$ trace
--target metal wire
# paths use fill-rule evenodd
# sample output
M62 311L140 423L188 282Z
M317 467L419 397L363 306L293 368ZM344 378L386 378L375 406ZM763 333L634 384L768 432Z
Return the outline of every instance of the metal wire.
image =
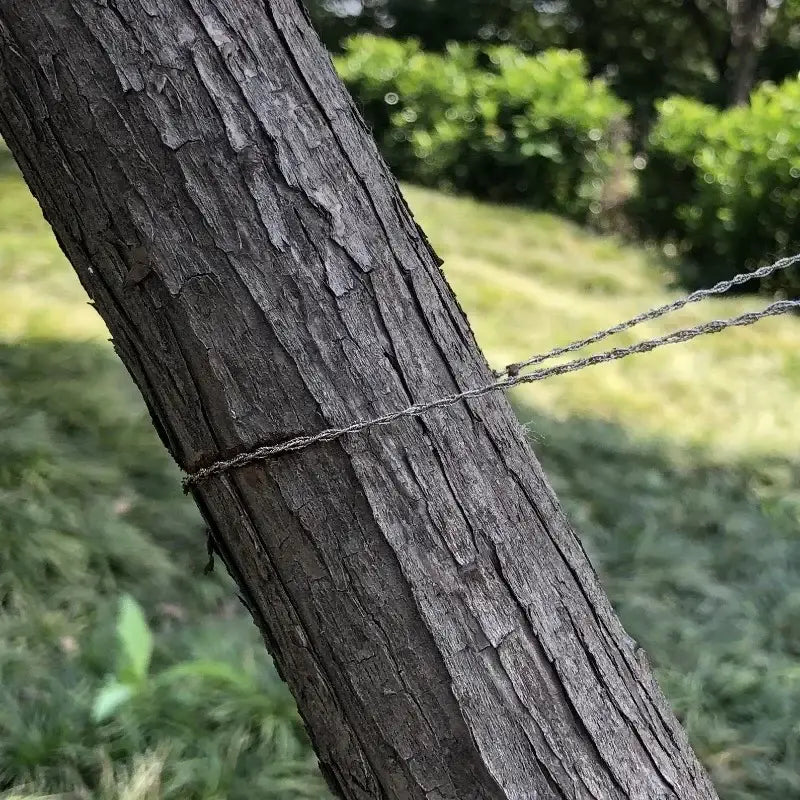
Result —
M578 350L607 338L612 335L632 328L643 322L661 317L713 295L723 294L735 286L741 285L755 279L761 279L769 276L778 271L787 269L800 261L800 253L781 259L752 272L739 274L728 280L722 281L710 288L697 290L691 294L664 305L646 311L630 319L595 333L587 337L553 349L545 353L535 355L525 361L509 364L502 371L494 373L498 378L508 375L516 375L526 367L538 364L555 357Z
M523 383L531 383L576 371L599 364L621 359L637 353L648 352L667 345L684 342L702 335L717 333L728 328L751 325L764 318L783 314L800 309L800 301L779 301L757 311L726 319L714 320L630 345L609 350L524 374L507 374L494 382L461 392L418 404L374 418L358 421L342 427L332 427L313 434L296 437L274 445L258 447L189 473L183 482L185 492L211 476L285 453L298 451L317 444L332 441L348 434L354 434L378 426L386 425L402 418L413 417L460 402L481 397L493 392L504 391ZM569 346L552 351L547 357L574 349ZM587 344L600 339L589 337ZM527 364L537 363L533 358Z

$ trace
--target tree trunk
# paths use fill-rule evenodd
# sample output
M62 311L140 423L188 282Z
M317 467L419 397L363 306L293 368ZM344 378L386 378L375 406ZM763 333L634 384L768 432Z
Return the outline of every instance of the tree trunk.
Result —
M257 445L386 412L491 380L490 372L436 261L296 0L1 0L0 7L0 129L138 386L167 447L181 467L191 470ZM491 396L215 476L193 491L216 543L298 704L331 787L347 799L714 798L714 792L651 675L646 659L620 627L505 398Z
M756 80L756 74L760 52L764 47L769 30L774 20L777 3L770 4L767 0L727 0L730 23L730 47L728 51L728 67L729 105L746 105Z

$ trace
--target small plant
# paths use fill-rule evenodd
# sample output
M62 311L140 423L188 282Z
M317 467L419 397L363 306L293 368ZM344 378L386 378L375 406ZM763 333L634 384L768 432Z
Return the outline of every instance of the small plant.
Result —
M293 699L268 662L260 665L251 658L240 664L203 656L190 658L160 669L153 669L154 636L141 606L129 593L121 596L115 627L118 650L115 671L93 698L91 713L99 736L109 738L137 759L146 753L161 752L160 777L170 797L199 797L209 790L217 796L242 797L245 785L259 784L259 796L275 798L321 798L326 796ZM200 651L215 653L211 642L200 645Z
M101 722L112 716L119 707L146 688L153 649L153 637L141 607L131 595L125 593L120 601L116 630L119 647L118 665L116 672L95 697L92 709L92 717L97 722Z
M124 705L138 697L149 696L159 701L158 694L174 690L176 685L189 681L205 682L207 688L215 686L243 695L250 693L255 696L259 693L259 686L246 672L226 662L202 658L182 661L153 674L150 670L154 643L153 634L147 622L143 609L130 594L121 596L116 624L116 632L119 648L116 671L96 695L92 707L92 719L98 723L109 719ZM289 702L289 717L296 716ZM171 697L180 699L180 694L171 693ZM255 706L262 705L254 701Z

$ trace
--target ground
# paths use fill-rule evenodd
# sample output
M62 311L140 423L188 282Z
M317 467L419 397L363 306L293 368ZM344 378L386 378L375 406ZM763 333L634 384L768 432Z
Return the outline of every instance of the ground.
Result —
M202 575L206 559L202 525L149 424L141 401L107 342L107 334L13 167L6 162L0 173L0 714L0 797L39 796L118 798L321 798L322 790L291 702L225 578ZM627 629L651 655L663 687L725 800L783 800L800 797L800 426L796 414L800 377L800 319L780 318L514 390L514 404ZM587 232L554 216L483 204L404 186L408 200L445 263L444 268L491 363L497 367L592 332L676 296L667 262L655 252ZM153 659L130 700L99 722L91 716L109 673L124 677L117 606L128 591L141 603L156 639ZM706 302L635 332L641 337L758 307L765 300L751 296ZM179 687L167 680L181 661ZM634 341L631 333L612 344Z

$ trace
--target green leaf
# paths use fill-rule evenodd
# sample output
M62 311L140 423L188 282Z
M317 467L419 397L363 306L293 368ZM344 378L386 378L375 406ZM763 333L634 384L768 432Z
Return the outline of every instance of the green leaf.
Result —
M147 676L153 649L153 637L141 607L132 596L126 594L121 597L117 626L117 634L122 650L122 661L120 675L140 682L144 680Z
M227 685L245 691L256 691L257 687L252 679L246 673L230 664L222 662L207 660L196 660L192 661L182 662L167 669L158 674L157 681L159 685L167 685L175 681L182 681L193 678Z
M95 698L92 708L92 719L98 723L110 718L118 708L132 697L134 690L132 686L114 681L102 688Z

